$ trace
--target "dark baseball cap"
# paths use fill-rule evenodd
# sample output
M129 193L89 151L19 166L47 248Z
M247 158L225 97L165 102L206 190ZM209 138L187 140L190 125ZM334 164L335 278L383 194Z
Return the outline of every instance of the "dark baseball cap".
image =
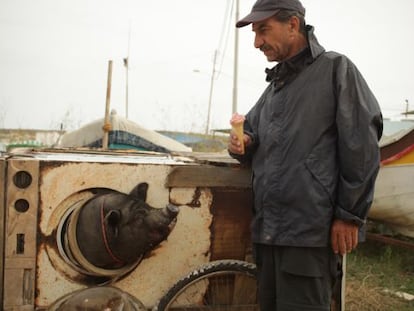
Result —
M279 11L283 9L296 11L305 16L305 9L299 0L258 0L254 5L251 11L247 16L240 20L236 23L236 27L243 27L252 23L262 21L274 15Z

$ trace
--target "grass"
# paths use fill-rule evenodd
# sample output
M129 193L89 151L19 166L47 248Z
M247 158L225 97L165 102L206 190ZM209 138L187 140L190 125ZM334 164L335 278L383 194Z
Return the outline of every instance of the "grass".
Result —
M396 246L392 246L374 241L368 241L359 245L357 250L347 256L346 293L345 303L347 311L403 311L414 310L414 301L408 301L398 297L391 293L399 292L403 292L414 295L414 251Z

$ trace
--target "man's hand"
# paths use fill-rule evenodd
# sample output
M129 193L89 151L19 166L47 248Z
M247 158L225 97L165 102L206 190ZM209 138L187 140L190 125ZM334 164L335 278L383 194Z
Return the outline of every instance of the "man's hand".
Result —
M231 153L238 154L243 154L243 150L242 149L241 144L233 130L232 130L230 134L229 142L228 145L228 149ZM244 138L243 136L244 142L244 146L246 146L246 147L251 143L251 139L249 135L244 134Z
M332 248L335 254L339 254L344 255L350 252L355 249L358 243L358 229L359 229L358 225L348 222L342 221L344 220L335 219L332 225L331 232L331 240Z

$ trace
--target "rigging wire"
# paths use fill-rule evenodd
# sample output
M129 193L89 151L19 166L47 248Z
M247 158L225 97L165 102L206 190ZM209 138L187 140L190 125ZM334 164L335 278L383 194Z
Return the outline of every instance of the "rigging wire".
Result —
M217 74L215 78L216 80L220 76L222 67L223 65L229 38L230 28L231 23L234 9L234 0L227 0L226 12L224 16L222 27L220 38L217 49L219 52L220 58L219 63L219 67L217 71ZM220 52L222 49L224 51Z

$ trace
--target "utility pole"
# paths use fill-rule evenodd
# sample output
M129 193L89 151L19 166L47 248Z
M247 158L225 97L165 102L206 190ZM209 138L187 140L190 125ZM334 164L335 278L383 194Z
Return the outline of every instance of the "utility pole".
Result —
M237 112L238 91L238 41L238 37L239 33L237 27L235 27L235 32L234 53L234 62L233 83L233 95L232 108L232 112L233 114ZM235 17L236 23L239 19L239 0L234 0L236 1Z
M128 85L128 80L129 76L128 69L128 64L129 60L127 56L126 58L123 59L124 65L126 69L126 88L125 101L126 99L125 106L125 117L128 118L128 92L129 94Z
M210 87L209 95L208 108L207 119L205 132L206 136L209 132L209 128L211 111L212 96L213 92L213 87L215 75L215 70L217 55L217 50L215 50L213 62L213 67L211 76Z
M128 104L129 96L129 63L130 45L130 39L131 31L131 27L129 24L128 40L128 44L127 57L123 59L125 68L126 70L126 88L125 101L126 99L125 106L125 116L127 120L128 118L128 108L129 102Z

